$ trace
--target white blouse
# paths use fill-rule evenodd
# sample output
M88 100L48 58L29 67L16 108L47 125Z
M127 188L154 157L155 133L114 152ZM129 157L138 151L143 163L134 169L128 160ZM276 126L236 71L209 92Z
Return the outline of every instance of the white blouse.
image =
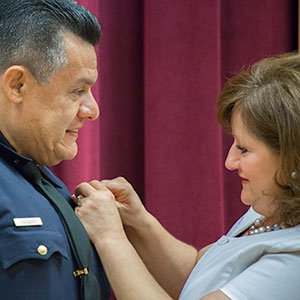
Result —
M300 300L300 226L248 236L234 237L249 227L260 215L256 213L250 208L246 214L232 227L228 234L221 237L203 256L199 261L191 273L180 295L180 300L197 300L209 293L213 291L220 290L232 300L278 300Z

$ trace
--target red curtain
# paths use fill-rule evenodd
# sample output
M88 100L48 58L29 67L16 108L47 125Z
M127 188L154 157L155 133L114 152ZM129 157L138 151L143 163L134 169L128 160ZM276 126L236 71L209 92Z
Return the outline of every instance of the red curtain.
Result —
M211 242L226 231L247 208L240 203L240 182L236 175L225 170L224 162L231 138L224 135L216 121L216 99L225 80L244 67L263 57L297 49L297 0L254 0L250 1L230 0L144 0L79 0L99 18L103 31L101 42L97 49L99 56L99 80L94 89L95 96L99 101L101 113L100 119L89 124L80 132L78 156L72 161L62 163L54 168L56 172L67 184L72 192L79 182L99 178L111 178L121 175L126 177L135 187L149 210L177 237L198 247Z

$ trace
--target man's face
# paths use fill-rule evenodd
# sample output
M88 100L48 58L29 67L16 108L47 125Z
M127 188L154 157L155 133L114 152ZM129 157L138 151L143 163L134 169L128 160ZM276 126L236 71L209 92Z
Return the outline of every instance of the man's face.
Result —
M15 120L11 120L11 124L12 128L5 128L4 133L8 140L18 153L31 158L41 165L46 165L51 166L57 164L63 160L68 160L73 159L76 155L78 150L76 141L80 130L87 119L92 120L96 119L99 115L99 109L90 89L97 79L97 61L95 51L93 46L81 40L73 35L67 34L65 40L65 44L68 60L68 64L51 77L50 81L46 84L38 84L34 77L28 79L22 87L22 102L15 106L16 111L14 112Z

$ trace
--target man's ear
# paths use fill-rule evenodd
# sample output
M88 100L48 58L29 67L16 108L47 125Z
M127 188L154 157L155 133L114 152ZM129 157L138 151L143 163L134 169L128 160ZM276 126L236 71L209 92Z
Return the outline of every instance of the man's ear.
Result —
M18 103L22 102L23 98L23 88L29 71L24 67L22 66L15 65L10 67L4 72L2 79L3 85L3 91L7 98L9 100L17 104Z

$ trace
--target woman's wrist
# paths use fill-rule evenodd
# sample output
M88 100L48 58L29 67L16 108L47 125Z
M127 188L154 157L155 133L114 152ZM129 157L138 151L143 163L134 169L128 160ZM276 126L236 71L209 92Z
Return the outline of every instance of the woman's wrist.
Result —
M129 243L129 241L124 231L124 235L114 236L107 237L103 238L102 237L98 239L94 242L94 245L97 250L98 253L106 253L111 251L115 249L117 245Z
M146 210L146 213L138 220L132 224L130 225L124 225L124 229L127 236L132 243L135 239L136 240L141 242L142 240L151 238L152 233L154 233L157 226L159 224L156 218L148 212Z

